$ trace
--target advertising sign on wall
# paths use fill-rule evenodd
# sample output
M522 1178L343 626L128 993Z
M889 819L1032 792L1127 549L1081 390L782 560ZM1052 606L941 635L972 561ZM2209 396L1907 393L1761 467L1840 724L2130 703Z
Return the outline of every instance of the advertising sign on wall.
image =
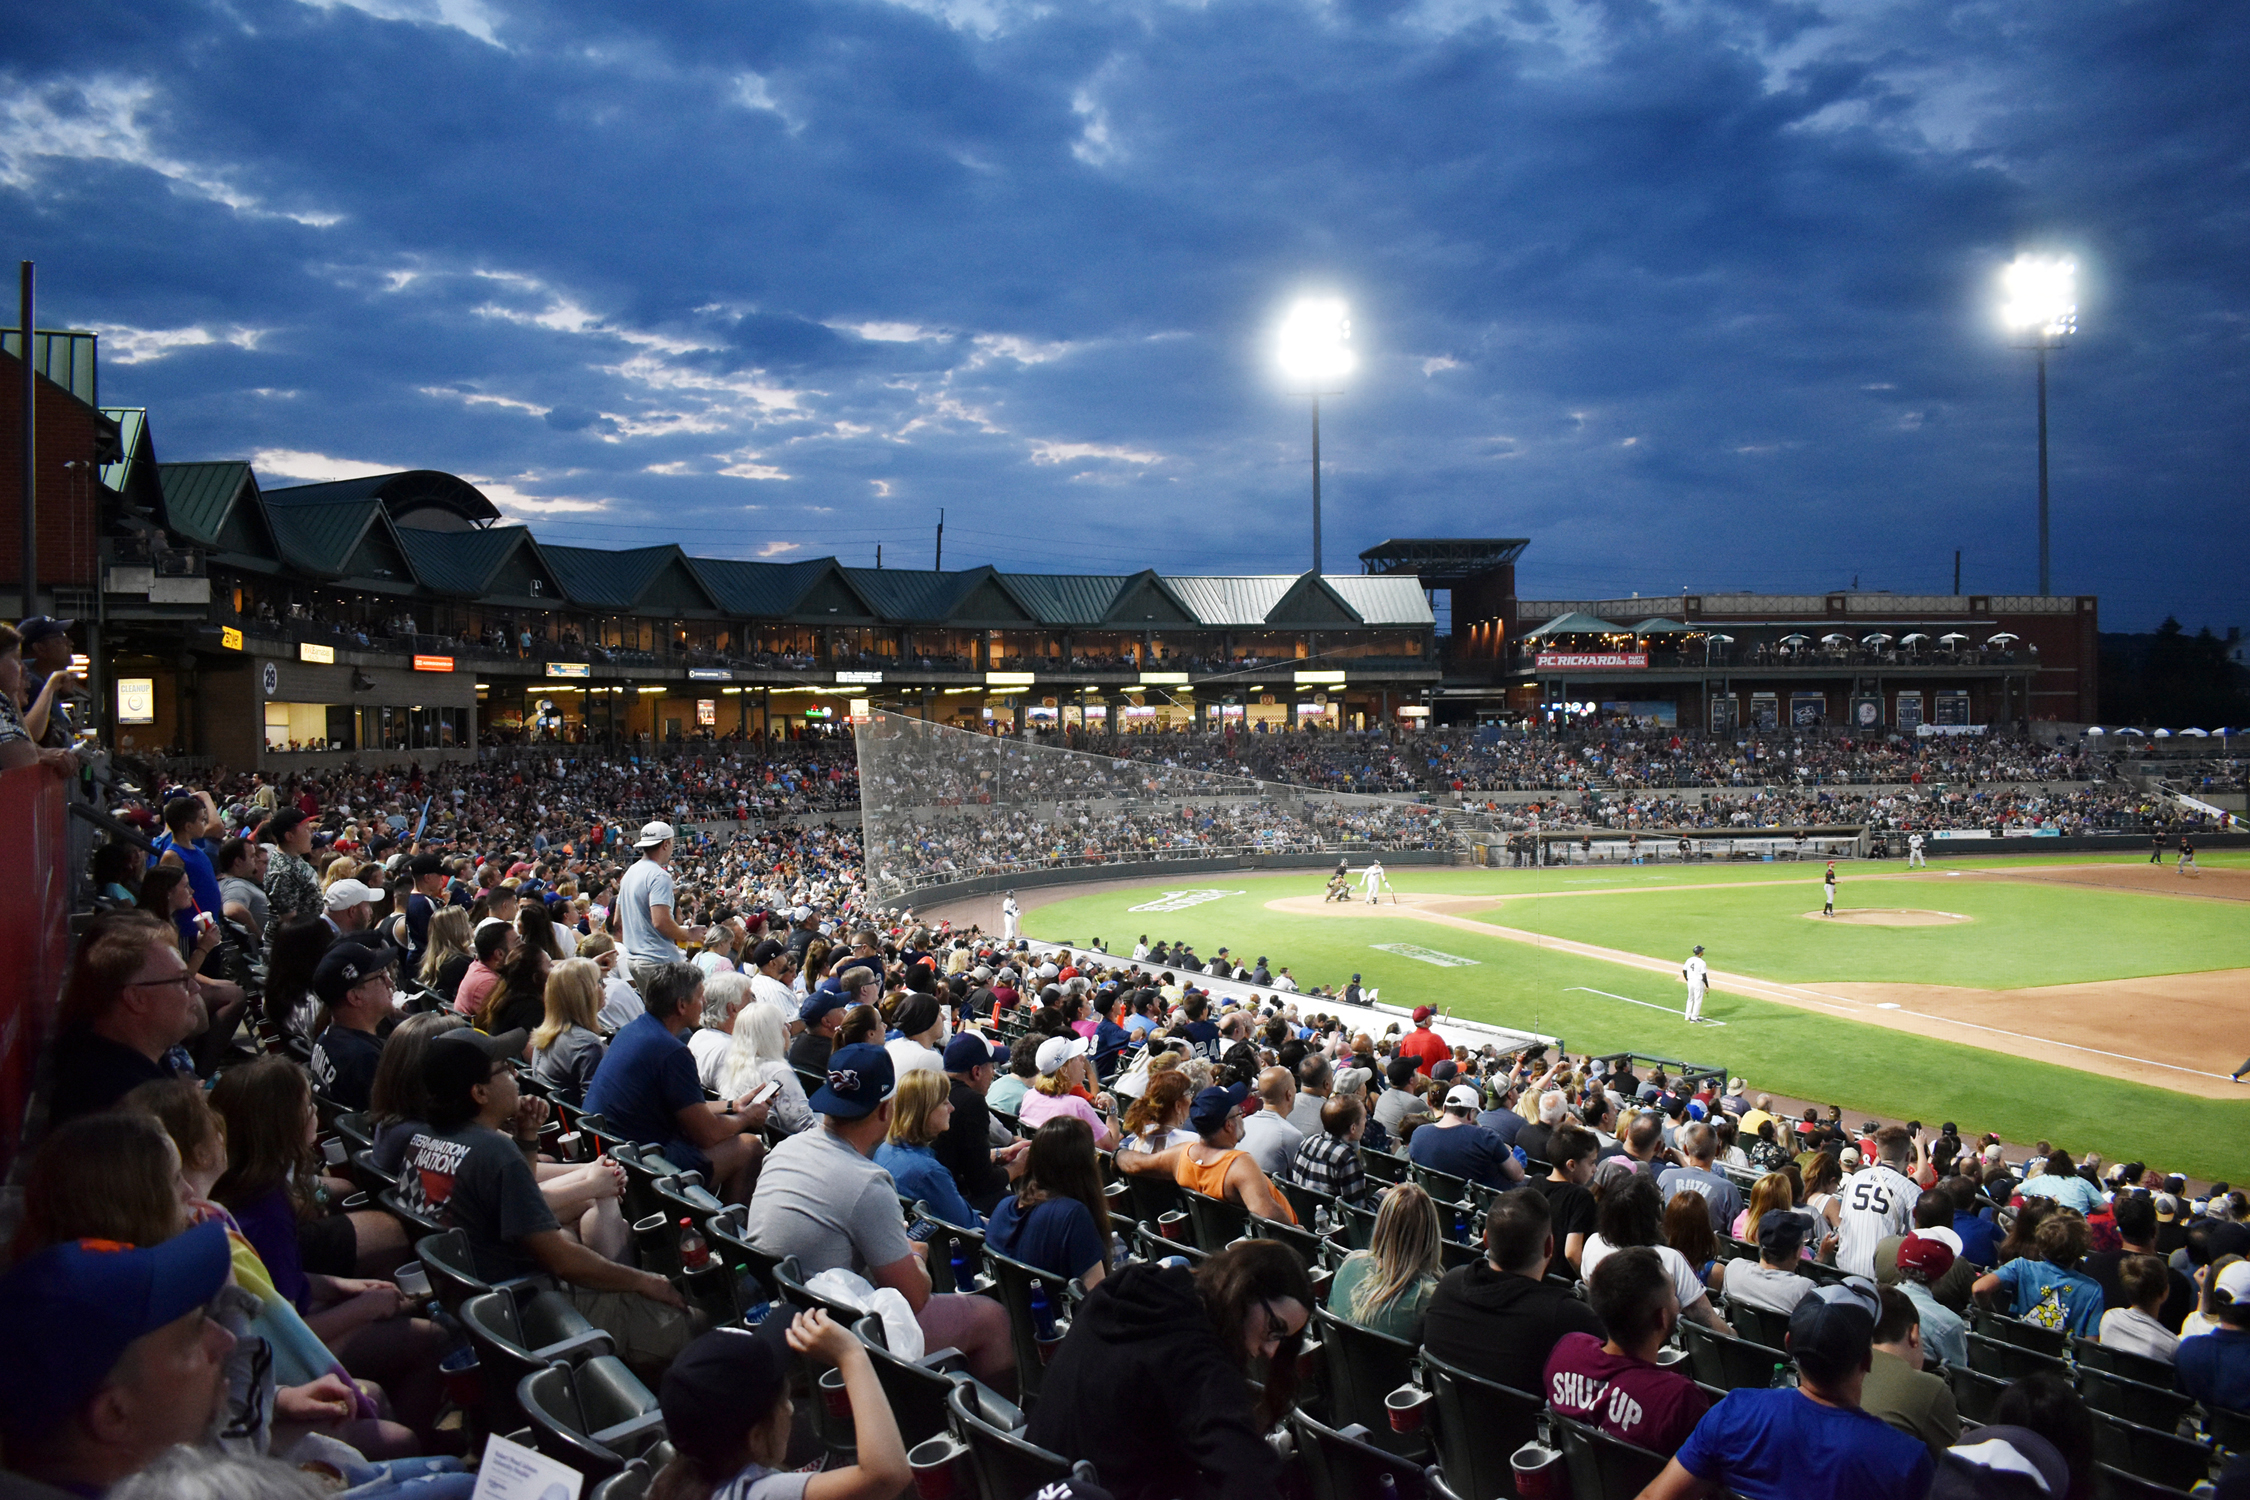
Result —
M1588 670L1645 669L1650 661L1646 652L1543 652L1536 653L1535 664L1537 669Z

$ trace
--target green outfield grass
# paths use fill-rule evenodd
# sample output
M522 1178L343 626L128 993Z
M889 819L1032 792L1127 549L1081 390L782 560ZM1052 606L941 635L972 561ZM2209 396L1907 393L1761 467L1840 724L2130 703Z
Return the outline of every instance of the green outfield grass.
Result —
M1571 1050L1630 1050L1724 1067L1775 1093L1842 1104L1849 1110L1960 1124L1965 1133L1993 1129L2014 1142L2048 1138L2075 1151L2098 1150L2111 1160L2142 1158L2207 1179L2250 1176L2250 1099L2215 1102L1714 990L1704 1013L1728 1023L1724 1028L1689 1028L1678 1014L1684 988L1669 977L1408 918L1321 919L1266 910L1267 900L1321 891L1323 875L1194 877L1067 899L1025 914L1028 934L1058 942L1104 938L1112 951L1129 951L1136 936L1192 941L1206 957L1223 942L1247 960L1265 954L1306 984L1342 981L1357 971L1391 1003L1429 1003L1467 1017L1563 1037ZM1421 893L1495 894L1600 875L1654 885L1723 883L1744 889L1581 900L1501 902L1486 920L1548 931L1529 914L1545 911L1545 923L1614 923L1603 935L1567 934L1638 953L1682 958L1695 940L1710 945L1715 967L1763 973L1743 955L1768 942L1781 979L1905 978L1931 983L1925 976L1829 972L1822 963L1836 937L1984 936L2008 919L1998 915L1946 929L1852 928L1809 922L1794 913L1818 908L1817 865L1810 886L1759 887L1758 880L1806 872L1787 866L1508 871L1398 869L1393 884ZM2105 937L2071 930L2092 908L2031 906L2023 918L2088 965L2123 963L2138 925L2186 909L2198 951L2225 954L2242 914L2230 906L2123 896L2124 905L2099 908L2128 929ZM1944 880L1947 900L1867 899L1866 903L1969 911L1964 891L2112 897L2115 893ZM1665 923L1689 920L1712 897L1749 903L1743 915L1716 914L1728 931L1673 941ZM1136 914L1131 907L1188 887L1242 892L1177 911ZM1374 948L1378 942L1410 945L1476 961L1473 967L1444 968ZM2121 968L2006 984L2062 982L2153 970ZM1976 961L1998 967L2015 939L2003 933ZM1618 908L1616 915L1576 914L1584 908ZM2069 965L2053 956L2041 961L2058 973Z

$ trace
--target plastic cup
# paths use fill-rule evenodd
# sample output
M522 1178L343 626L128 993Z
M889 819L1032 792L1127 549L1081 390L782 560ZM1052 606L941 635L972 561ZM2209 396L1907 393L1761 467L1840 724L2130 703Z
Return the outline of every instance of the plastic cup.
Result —
M965 1447L950 1435L939 1435L917 1445L907 1453L916 1500L952 1500L959 1492L957 1462L966 1451Z
M1563 1456L1558 1450L1533 1442L1525 1445L1510 1455L1516 1494L1523 1500L1565 1500L1567 1492L1564 1482Z
M347 1160L347 1153L342 1140L330 1139L321 1143L324 1160L331 1166L342 1166Z
M403 1294L411 1298L427 1297L432 1290L425 1267L417 1260L401 1266L393 1273L393 1279Z
M1407 1384L1386 1395L1385 1404L1390 1426L1394 1432L1405 1434L1419 1433L1425 1425L1427 1405L1433 1398L1428 1390Z

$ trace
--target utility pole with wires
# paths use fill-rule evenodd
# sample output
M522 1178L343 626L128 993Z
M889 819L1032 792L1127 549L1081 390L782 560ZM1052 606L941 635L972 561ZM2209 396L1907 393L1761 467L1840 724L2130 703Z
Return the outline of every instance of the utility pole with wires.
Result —
M944 528L945 509L941 506L936 528L935 563L935 570L942 572L943 532Z
M22 379L21 516L21 618L38 614L37 591L36 433L37 371L35 360L34 263L25 259L20 265L20 304Z

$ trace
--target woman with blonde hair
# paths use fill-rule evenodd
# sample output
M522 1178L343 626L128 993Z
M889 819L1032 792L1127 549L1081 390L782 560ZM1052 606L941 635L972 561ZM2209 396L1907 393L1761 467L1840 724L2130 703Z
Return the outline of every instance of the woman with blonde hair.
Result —
M582 1095L607 1047L594 1025L603 1000L600 967L592 959L572 957L556 964L548 973L544 988L544 1019L531 1036L533 1077L550 1087Z
M719 1090L726 1098L739 1099L770 1082L779 1086L770 1102L769 1125L792 1135L812 1127L816 1121L795 1070L787 1058L788 1037L782 1011L777 1005L754 1001L739 1011L733 1024L729 1049L721 1065Z
M1382 1197L1369 1250L1352 1252L1337 1269L1329 1297L1329 1310L1353 1323L1409 1342L1420 1343L1425 1309L1441 1275L1440 1250L1442 1231L1437 1205L1419 1185L1410 1182L1392 1186Z
M1790 1210L1796 1207L1791 1179L1783 1172L1776 1171L1762 1175L1752 1187L1747 1207L1737 1217L1730 1229L1733 1238L1756 1245L1759 1221L1765 1213L1777 1210Z
M937 1160L931 1147L952 1121L951 1078L946 1073L918 1069L900 1076L893 1099L893 1115L887 1138L876 1150L875 1163L890 1173L899 1196L927 1204L936 1217L949 1225L982 1230L985 1220L963 1198L950 1170Z
M432 913L428 928L428 946L416 977L423 985L436 992L449 1004L474 957L471 947L472 928L466 908L441 906Z

